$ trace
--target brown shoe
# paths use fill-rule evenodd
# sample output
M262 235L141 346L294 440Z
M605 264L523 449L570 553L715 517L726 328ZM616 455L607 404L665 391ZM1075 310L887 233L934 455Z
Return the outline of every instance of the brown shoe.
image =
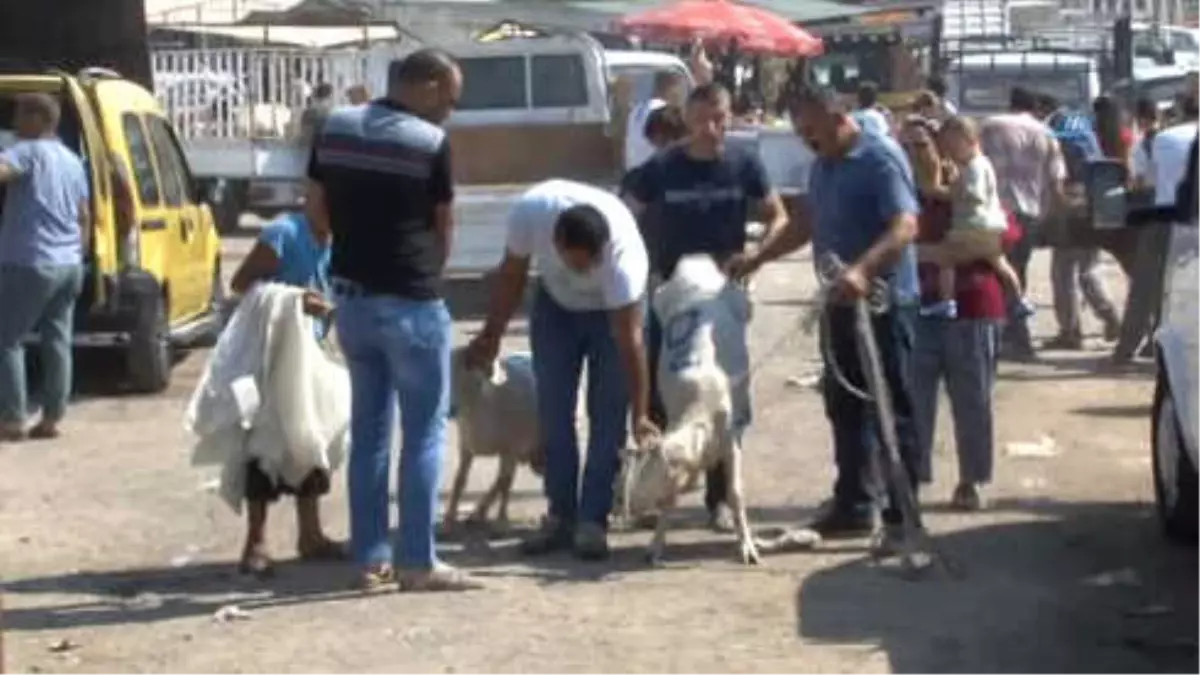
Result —
M409 570L403 571L398 574L399 587L402 592L459 592L483 589L484 584L463 571L448 565L438 563L432 569L424 570Z
M43 420L28 431L28 438L32 440L51 440L59 438L61 433L56 423Z

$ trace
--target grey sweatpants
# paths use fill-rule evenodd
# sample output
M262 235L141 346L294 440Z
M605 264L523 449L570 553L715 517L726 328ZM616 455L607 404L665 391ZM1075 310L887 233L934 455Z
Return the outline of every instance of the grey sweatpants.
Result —
M1054 309L1059 328L1059 334L1074 337L1082 335L1080 300L1077 287L1082 291L1084 300L1107 328L1120 324L1116 309L1098 272L1099 250L1082 248L1057 248L1053 251L1051 265L1051 277Z

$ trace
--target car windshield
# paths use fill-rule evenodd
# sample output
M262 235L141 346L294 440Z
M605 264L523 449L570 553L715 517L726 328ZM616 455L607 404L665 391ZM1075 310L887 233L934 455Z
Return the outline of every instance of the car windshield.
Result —
M960 74L961 90L959 100L959 109L966 113L988 113L1008 109L1012 88L1018 83L1027 89L1035 92L1052 94L1064 105L1071 108L1086 108L1089 104L1086 92L1086 75L1082 73L1059 72L1042 74L997 69L976 72L964 71Z

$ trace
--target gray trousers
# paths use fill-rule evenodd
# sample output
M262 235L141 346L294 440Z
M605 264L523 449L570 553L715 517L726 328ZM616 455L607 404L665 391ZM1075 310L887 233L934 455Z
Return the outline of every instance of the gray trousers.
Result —
M1082 248L1057 248L1053 251L1051 265L1051 277L1054 309L1059 328L1059 334L1073 337L1082 336L1080 299L1077 287L1082 291L1084 300L1107 328L1118 325L1120 321L1114 305L1098 272L1099 250Z
M1146 338L1151 335L1157 322L1157 316L1163 288L1165 261L1170 242L1171 226L1163 224L1156 224L1144 228L1139 237L1124 310L1120 334L1114 349L1114 359L1127 360L1133 357Z
M994 434L993 397L1000 322L988 320L948 320L932 317L917 319L911 367L914 419L920 460L919 477L922 482L932 482L932 453L936 427L939 385L944 380L952 414L960 483L987 483L992 479L994 460Z

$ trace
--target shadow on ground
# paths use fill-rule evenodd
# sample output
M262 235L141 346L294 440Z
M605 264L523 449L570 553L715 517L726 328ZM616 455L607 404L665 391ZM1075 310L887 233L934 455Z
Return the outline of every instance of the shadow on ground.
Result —
M1197 668L1197 550L1176 548L1163 541L1149 508L1134 504L1069 504L1047 501L1029 505L1002 502L996 508L1028 510L1034 519L961 531L938 537L942 549L965 568L965 578L953 579L940 570L921 580L906 580L890 569L858 561L814 573L803 581L796 595L797 631L803 641L876 645L887 653L895 672L1195 672Z

